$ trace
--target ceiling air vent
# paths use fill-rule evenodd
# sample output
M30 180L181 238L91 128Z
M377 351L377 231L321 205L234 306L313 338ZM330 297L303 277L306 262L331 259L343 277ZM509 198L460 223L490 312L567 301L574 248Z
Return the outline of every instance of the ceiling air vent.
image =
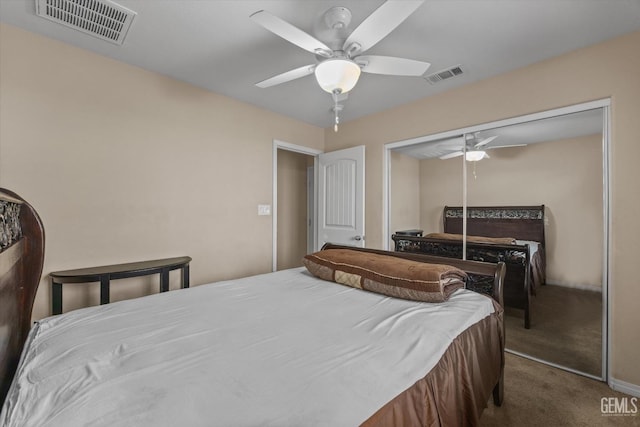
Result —
M460 65L454 67L431 74L423 77L430 83L434 84L438 83L444 80L449 79L462 74L463 71Z
M36 14L44 18L78 30L115 44L121 45L135 17L136 13L119 5L107 0L36 0Z

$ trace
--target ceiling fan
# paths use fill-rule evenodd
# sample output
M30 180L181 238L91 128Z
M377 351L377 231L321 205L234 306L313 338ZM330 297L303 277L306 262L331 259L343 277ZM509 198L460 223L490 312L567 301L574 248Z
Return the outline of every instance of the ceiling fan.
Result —
M287 82L313 74L321 88L332 95L335 103L334 111L336 115L336 131L338 119L338 95L344 95L355 87L362 72L376 74L399 76L422 76L429 67L430 63L398 57L371 55L362 54L383 39L413 13L425 0L387 0L352 31L348 34L348 27L351 21L351 12L346 7L334 7L325 12L323 19L329 29L334 30L332 39L325 43L267 11L261 10L251 15L251 19L266 29L288 41L316 55L316 63L305 65L256 83L259 88L266 88Z
M496 135L482 138L481 139L477 131L476 133L465 134L464 138L455 138L460 144L464 141L466 144L466 149L464 152L459 146L455 148L456 151L438 157L443 160L453 158L464 155L467 161L478 161L486 158L490 158L486 151L497 148L504 148L525 146L526 144L503 145L488 147L487 145L499 137Z

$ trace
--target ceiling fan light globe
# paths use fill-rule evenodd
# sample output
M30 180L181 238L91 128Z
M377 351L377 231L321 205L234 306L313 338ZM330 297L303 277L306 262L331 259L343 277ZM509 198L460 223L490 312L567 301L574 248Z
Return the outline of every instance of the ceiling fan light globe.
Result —
M360 67L353 61L347 59L337 58L323 61L315 67L315 72L316 80L321 88L328 93L346 93L353 89L357 83L361 72Z
M470 150L472 151L467 151L465 154L465 160L468 161L477 161L481 160L486 157L486 152L481 150Z

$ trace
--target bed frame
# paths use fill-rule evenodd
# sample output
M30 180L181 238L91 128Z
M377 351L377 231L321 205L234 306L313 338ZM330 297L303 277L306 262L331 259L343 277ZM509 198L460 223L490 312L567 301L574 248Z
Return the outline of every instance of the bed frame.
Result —
M539 250L541 261L544 266L544 247L545 243L544 226L544 205L538 206L513 206L467 207L467 235L490 237L512 237L519 240L527 240L540 242ZM528 245L517 245L467 242L467 259L488 262L503 262L507 265L504 287L504 306L524 310L524 328L529 329L531 324L532 276ZM443 257L462 258L462 242L458 241L413 236L393 235L395 250L400 252L421 253ZM444 233L463 234L463 208L445 206L443 212Z
M30 329L31 315L36 292L41 277L44 257L44 231L41 220L35 210L23 199L11 191L0 188L0 379L0 405L4 400L18 364L22 349Z

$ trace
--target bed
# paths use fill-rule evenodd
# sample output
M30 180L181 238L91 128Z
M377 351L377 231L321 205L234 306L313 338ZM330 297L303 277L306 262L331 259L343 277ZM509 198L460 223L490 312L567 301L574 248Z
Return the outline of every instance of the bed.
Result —
M467 259L489 262L504 262L506 266L504 297L505 306L523 310L523 322L526 329L531 328L531 308L532 298L537 288L545 284L545 264L544 204L539 206L513 206L467 207ZM396 234L392 236L396 251L427 254L447 257L462 258L462 228L463 208L445 206L443 212L443 233L430 233L420 237Z
M3 226L11 222L10 240L0 251L1 313L12 313L2 316L2 408L0 426L177 426L321 425L342 426L476 425L491 395L498 406L503 400L504 331L501 301L505 265L448 259L446 269L462 269L467 275L464 283L484 289L490 296L459 288L440 304L396 298L320 279L301 268L215 283L77 310L41 320L30 326L30 313L42 269L44 241L43 228L33 207L13 193L0 189ZM411 263L412 268L444 261L438 257L327 245L316 256L343 251L360 254L367 259L378 255L395 264Z

